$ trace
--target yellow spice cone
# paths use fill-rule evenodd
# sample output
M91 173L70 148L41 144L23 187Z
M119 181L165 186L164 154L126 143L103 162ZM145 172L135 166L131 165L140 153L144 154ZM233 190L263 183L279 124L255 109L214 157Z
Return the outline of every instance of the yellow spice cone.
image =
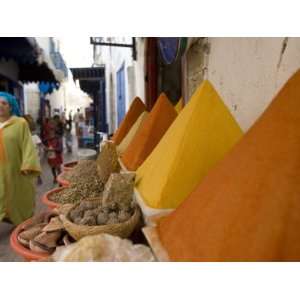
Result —
M134 124L131 128L127 135L124 138L121 143L117 146L117 150L119 155L123 154L123 153L127 148L133 139L138 130L141 126L146 118L148 114L146 111L142 113Z
M178 116L155 149L137 171L136 186L141 196L148 206L159 209L176 208L192 191L195 187L215 164L224 157L224 156L242 136L242 131L237 123L209 81L204 81L194 94L189 102Z
M178 114L182 111L183 107L183 100L181 97L180 99L174 107L176 111Z

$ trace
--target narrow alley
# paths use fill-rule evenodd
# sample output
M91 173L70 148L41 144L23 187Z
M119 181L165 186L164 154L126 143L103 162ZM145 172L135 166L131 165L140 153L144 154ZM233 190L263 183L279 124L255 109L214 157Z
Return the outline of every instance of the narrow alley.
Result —
M300 37L50 37L38 38L16 37L0 38L0 261L73 262L100 261L179 262L226 261L300 261L300 204L298 200L300 193L299 151L300 147ZM43 184L38 185L40 170Z

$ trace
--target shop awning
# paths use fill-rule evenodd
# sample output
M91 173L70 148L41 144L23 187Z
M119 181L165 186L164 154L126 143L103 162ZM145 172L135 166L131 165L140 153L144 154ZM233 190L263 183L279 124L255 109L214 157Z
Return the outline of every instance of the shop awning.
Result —
M47 62L43 53L43 51L37 44L34 38L24 37L4 37L0 39L0 59L10 60L14 60L19 66L19 80L24 83L33 82L50 82L59 84L59 79L56 73L56 71L51 68Z
M74 80L78 79L80 80L84 80L84 79L88 80L104 78L105 74L105 68L103 67L94 67L90 68L72 68L70 69L73 75Z

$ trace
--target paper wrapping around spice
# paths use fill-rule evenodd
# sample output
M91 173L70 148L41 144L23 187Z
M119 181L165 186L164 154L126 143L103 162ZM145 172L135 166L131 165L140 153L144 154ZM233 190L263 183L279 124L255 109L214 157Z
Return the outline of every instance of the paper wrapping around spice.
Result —
M57 217L55 217L51 218L50 222L44 227L42 231L45 232L50 232L59 230L63 230L64 228L64 227L58 215Z
M164 93L162 93L159 97L155 104L153 108L139 129L131 142L121 157L122 162L128 170L135 171L144 161L153 150L159 142L169 127L176 118L177 114L173 106Z
M134 199L140 208L142 212L144 221L146 225L151 225L151 219L156 216L166 215L172 212L175 209L160 209L149 207L145 202L141 196L136 188L134 188Z
M139 97L136 97L131 104L129 109L119 127L116 131L112 138L112 142L113 140L116 145L119 145L123 139L127 134L140 115L145 111L146 111L146 107Z
M179 114L182 110L184 105L183 104L183 98L180 98L180 99L176 104L174 107L177 113Z
M133 139L136 134L138 130L142 125L148 114L146 111L142 113L133 125L127 134L122 141L117 147L117 149L118 155L122 155L129 145Z
M169 209L176 208L188 195L195 187L207 174L209 170L217 164L242 136L242 131L224 103L213 87L208 81L204 81L170 127L160 142L141 167L137 170L136 187L140 195L148 206L157 209Z
M112 173L118 173L121 169L120 165L118 161L118 157L117 153L116 146L113 142L109 141L105 141L101 143L101 150L98 156L97 161L97 167L98 173L100 180L104 183L106 183Z
M266 110L240 141L216 168L210 172L204 180L176 211L161 221L158 228L160 239L172 260L183 261L300 261L300 88L300 70L285 84Z

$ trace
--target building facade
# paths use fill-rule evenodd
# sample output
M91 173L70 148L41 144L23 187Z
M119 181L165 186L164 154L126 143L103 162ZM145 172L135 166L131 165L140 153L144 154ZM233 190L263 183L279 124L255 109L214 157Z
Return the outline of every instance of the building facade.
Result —
M104 64L106 72L106 85L107 113L110 133L114 132L118 125L120 117L124 112L124 102L126 112L134 96L139 96L151 110L160 92L165 92L174 105L182 97L186 104L195 90L205 78L210 80L245 132L262 113L285 82L300 66L300 38L218 38L208 37L178 38L179 41L185 39L183 52L178 51L176 58L172 63L168 64L164 61L160 43L162 38L136 38L136 60L133 59L131 50L118 47L94 46L94 64ZM117 43L129 43L132 38L106 38L106 41ZM118 86L121 82L125 86L123 99L120 104L120 94ZM121 71L125 84L119 79ZM168 52L172 54L172 49Z
M133 57L133 49L128 47L106 46L94 45L94 67L105 66L105 82L106 104L106 111L108 127L108 132L111 133L115 131L129 107L131 102L135 96L139 96L143 101L145 96L144 87L144 60L143 45L144 41L140 38L136 38L136 58ZM132 44L132 37L109 37L102 40L108 43L119 44Z
M41 57L53 71L60 85L54 85L46 81L41 81L38 83L29 83L24 85L24 95L25 99L24 104L25 108L24 110L26 114L30 114L36 121L44 115L51 115L55 109L61 111L65 108L66 102L65 82L68 77L68 70L60 52L58 39L50 37L44 37L35 39L42 52ZM56 92L59 88L60 92ZM50 95L54 93L52 97Z

